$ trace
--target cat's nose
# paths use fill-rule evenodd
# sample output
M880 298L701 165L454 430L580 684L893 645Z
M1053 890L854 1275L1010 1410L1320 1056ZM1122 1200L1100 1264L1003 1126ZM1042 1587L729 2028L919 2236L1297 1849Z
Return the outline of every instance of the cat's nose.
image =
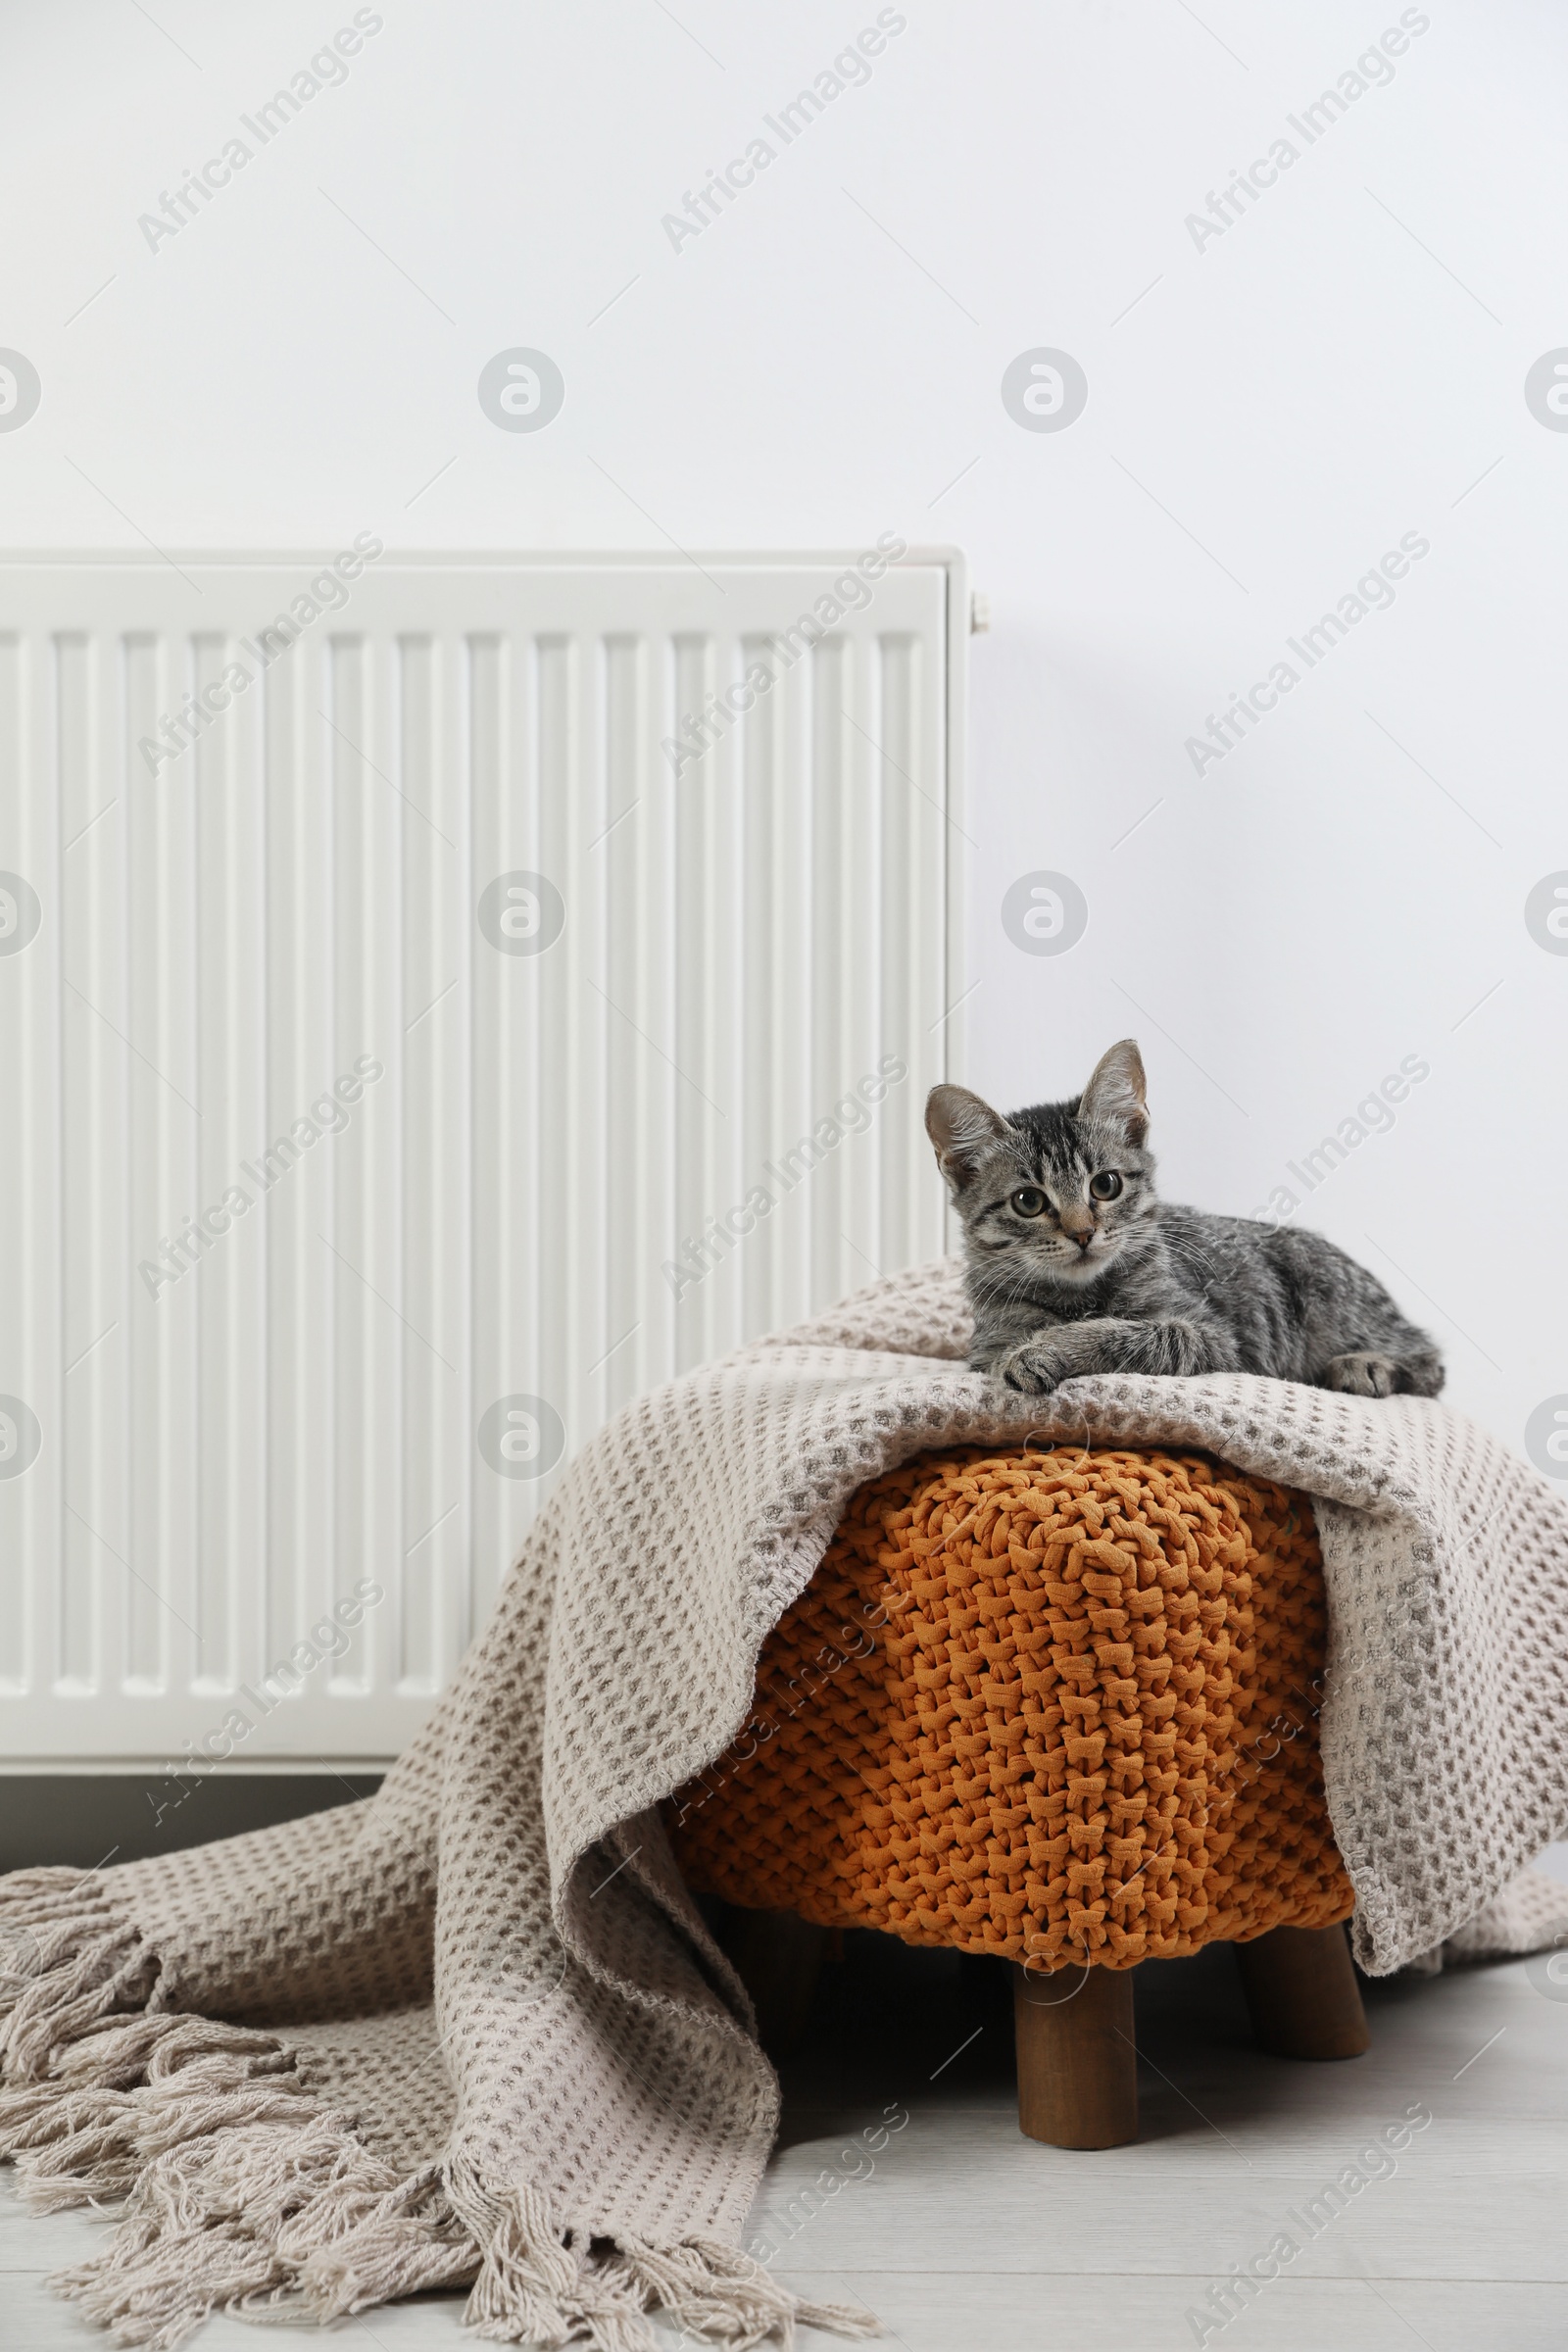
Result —
M1085 1231L1069 1230L1069 1237L1076 1242L1081 1251L1086 1252L1095 1236L1095 1229L1092 1227Z

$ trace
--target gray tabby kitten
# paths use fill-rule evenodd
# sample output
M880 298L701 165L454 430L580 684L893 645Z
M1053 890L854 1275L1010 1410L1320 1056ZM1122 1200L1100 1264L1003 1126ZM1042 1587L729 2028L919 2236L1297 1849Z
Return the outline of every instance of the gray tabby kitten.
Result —
M927 1130L964 1227L967 1284L975 1324L970 1363L1025 1393L1048 1393L1075 1375L1118 1370L1172 1375L1240 1370L1370 1396L1438 1394L1445 1366L1429 1337L1405 1320L1377 1279L1320 1235L1164 1203L1154 1193L1144 1069L1136 1043L1129 1038L1107 1050L1079 1099L1029 1107L1004 1118L970 1091L948 1084L932 1089L926 1111Z

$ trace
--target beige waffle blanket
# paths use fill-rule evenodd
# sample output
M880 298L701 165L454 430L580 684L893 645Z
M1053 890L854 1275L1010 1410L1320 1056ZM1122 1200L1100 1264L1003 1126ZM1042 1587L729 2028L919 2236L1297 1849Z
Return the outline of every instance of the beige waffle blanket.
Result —
M953 1262L884 1281L812 1325L746 1349L633 1404L578 1454L526 1543L491 1621L424 1732L371 1800L290 1826L122 1868L24 1872L0 1883L1 2140L38 2205L125 2200L107 2248L61 2282L125 2342L171 2346L214 2309L320 2321L428 2287L471 2284L467 2319L486 2336L633 2352L652 2341L643 2313L661 2305L690 2333L750 2346L806 2319L862 2333L866 2315L801 2307L741 2245L779 2108L744 1993L679 1883L656 1807L743 1729L761 1641L809 1578L854 1489L928 1446L1005 1439L1196 1446L1315 1497L1333 1633L1321 1745L1333 1824L1357 1890L1356 1952L1377 1973L1446 1948L1471 1957L1535 1948L1568 1929L1568 1891L1520 1870L1568 1825L1568 1502L1493 1440L1431 1400L1371 1401L1255 1378L1100 1377L1031 1400L966 1370L967 1317Z

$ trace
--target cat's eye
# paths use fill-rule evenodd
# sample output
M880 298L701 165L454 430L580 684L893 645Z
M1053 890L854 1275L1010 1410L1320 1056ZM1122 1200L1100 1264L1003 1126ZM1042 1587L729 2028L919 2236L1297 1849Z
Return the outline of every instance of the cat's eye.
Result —
M1045 1193L1038 1188L1025 1186L1017 1189L1010 1197L1010 1204L1016 1213L1025 1218L1036 1218L1044 1212L1048 1204Z
M1116 1171L1103 1171L1096 1174L1090 1181L1089 1192L1096 1200L1108 1201L1118 1198L1123 1188L1122 1177Z

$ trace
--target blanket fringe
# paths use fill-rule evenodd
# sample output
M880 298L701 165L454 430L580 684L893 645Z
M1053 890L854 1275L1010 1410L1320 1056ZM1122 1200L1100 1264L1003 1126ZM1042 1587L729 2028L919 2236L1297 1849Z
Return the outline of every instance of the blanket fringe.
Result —
M862 2308L811 2302L792 2295L765 2267L739 2248L704 2237L670 2250L628 2241L624 2254L652 2305L664 2308L683 2328L695 2334L729 2336L741 2351L776 2336L786 2347L793 2344L796 2326L807 2326L860 2339L882 2333L880 2321Z
M157 1980L157 1965L134 1927L115 1917L107 1901L74 1871L40 1870L20 1873L0 1884L0 2051L7 2079L37 2080L48 2073L55 2048L75 2042L93 2027L118 2012L145 2010Z
M865 2311L801 2301L741 2250L707 2238L670 2248L597 2238L562 2226L539 2188L499 2182L461 2155L401 2176L359 2138L353 2116L313 2099L278 2035L158 2008L161 1961L134 1927L74 1871L46 1869L0 1880L0 2159L16 2163L26 2203L38 2210L116 2205L120 2223L105 2249L52 2281L122 2344L170 2352L218 2309L257 2324L327 2323L415 2293L472 2284L464 2322L481 2338L555 2347L581 2342L597 2352L659 2352L645 2313L662 2306L687 2333L744 2351L772 2338L788 2348L800 2324L860 2337L880 2330Z

